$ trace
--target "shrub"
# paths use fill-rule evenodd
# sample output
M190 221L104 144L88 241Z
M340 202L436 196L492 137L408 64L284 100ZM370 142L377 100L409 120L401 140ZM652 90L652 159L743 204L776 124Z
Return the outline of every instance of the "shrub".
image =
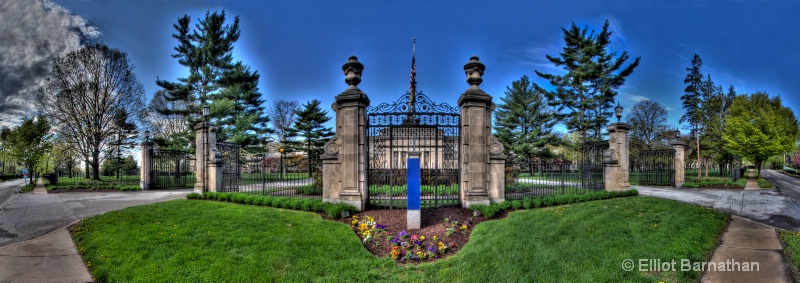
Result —
M540 207L544 207L582 202L593 200L597 200L638 195L638 191L634 190L629 190L625 191L616 191L612 192L604 191L599 191L576 195L571 194L563 195L545 196L532 199L526 197L521 201L517 200L513 201L507 201L503 203L494 203L490 205L471 205L470 209L478 211L484 216L488 218L493 218L499 215L505 210L512 209L516 210L523 207L526 209Z
M527 197L525 197L522 202L525 209L529 209L533 207L533 202L531 198Z
M192 193L187 195L187 199L196 200L213 200L252 205L268 206L280 208L292 209L316 212L325 212L332 218L340 218L342 212L347 211L351 213L355 212L356 208L351 205L343 203L325 203L318 199L294 198L253 195L241 193L213 192L206 192L202 194Z

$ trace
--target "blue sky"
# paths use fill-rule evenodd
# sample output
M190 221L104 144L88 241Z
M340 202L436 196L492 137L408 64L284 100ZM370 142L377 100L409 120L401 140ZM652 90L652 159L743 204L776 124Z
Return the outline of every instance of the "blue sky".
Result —
M732 84L740 94L762 90L778 96L797 113L800 108L800 72L797 67L800 29L800 4L793 1L369 1L157 1L153 0L113 1L54 0L60 5L86 20L102 32L95 40L127 52L145 89L147 101L157 89L155 78L174 80L187 72L170 55L174 53L173 25L181 15L189 14L195 23L208 10L225 10L229 17L240 16L241 36L233 55L261 73L260 87L269 105L276 99L294 99L303 103L311 99L319 99L328 106L345 87L341 66L350 55L357 55L365 67L360 88L368 94L374 105L395 100L407 90L413 37L417 38L417 88L436 101L455 105L458 97L467 87L463 67L471 55L477 55L486 66L482 88L499 100L506 86L523 75L528 75L535 82L546 85L533 71L558 72L545 59L545 54L557 55L563 45L561 28L575 23L599 30L608 18L613 32L611 52L627 50L632 57L642 56L642 62L619 91L618 101L627 109L640 99L652 99L667 106L670 124L675 125L683 112L679 98L684 88L683 80L693 54L698 53L704 61L702 71L726 89Z

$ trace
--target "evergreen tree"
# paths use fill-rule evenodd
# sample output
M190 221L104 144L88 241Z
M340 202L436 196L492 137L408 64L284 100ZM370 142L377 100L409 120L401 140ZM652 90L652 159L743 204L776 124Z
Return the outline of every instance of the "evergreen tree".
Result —
M694 54L691 67L686 69L689 72L684 80L684 84L687 85L681 98L683 107L685 111L680 120L681 123L686 122L690 124L691 130L695 138L697 162L698 167L701 159L700 154L700 125L703 113L701 106L702 100L703 76L700 70L702 64L702 60L698 54ZM698 170L698 177L701 177L701 170Z
M609 24L607 20L598 34L593 30L587 33L587 27L579 28L574 22L569 29L562 28L565 45L559 57L546 56L548 60L556 66L561 67L567 72L563 75L547 74L536 71L537 75L546 80L555 88L551 92L534 84L537 90L545 95L551 105L557 107L556 117L560 120L564 121L568 129L580 132L582 142L590 138L595 139L602 139L602 130L607 123L612 114L612 104L617 94L616 90L624 84L625 80L639 64L640 57L635 58L631 64L622 67L629 57L626 50L616 57L616 53L607 51L612 31L608 30Z
M303 140L298 149L307 153L309 157L313 159L318 157L322 154L324 145L334 134L332 128L322 125L332 119L327 116L328 112L323 110L319 107L321 102L315 99L303 105L303 109L295 111L297 118L293 126L290 130L293 136L300 136Z
M231 71L227 73L223 80L224 84L230 86L222 91L215 97L215 103L219 105L217 113L228 113L228 115L218 115L220 128L219 136L221 140L243 145L251 152L263 152L269 140L269 135L274 132L268 126L270 119L265 113L264 100L258 88L258 81L260 77L257 71L250 71L249 67L237 62Z
M546 98L535 89L527 76L523 75L519 80L513 81L511 86L507 88L495 113L495 129L499 141L504 145L505 149L519 155L527 157L527 161L544 149L545 145L557 143L557 138L551 131L556 122L554 112L547 104Z
M260 75L241 62L233 62L233 45L240 37L238 15L229 26L225 24L225 11L212 13L207 12L204 19L200 20L195 29L189 27L191 20L188 15L182 16L174 26L177 33L172 35L180 43L175 47L176 53L172 57L178 59L178 63L188 68L189 75L174 82L157 79L157 84L168 92L164 97L171 102L185 102L181 107L169 109L165 107L157 110L162 114L167 115L178 114L184 116L190 128L203 119L200 113L203 105L210 105L210 122L221 125L219 140L239 143L246 147L262 147L266 142L266 136L269 132L267 125L269 118L264 114L263 100L257 86Z

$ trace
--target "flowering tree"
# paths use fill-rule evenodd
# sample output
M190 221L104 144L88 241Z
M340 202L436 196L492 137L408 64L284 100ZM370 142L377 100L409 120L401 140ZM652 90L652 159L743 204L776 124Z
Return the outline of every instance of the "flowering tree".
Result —
M800 167L800 152L796 152L791 158L791 162L796 168L799 167Z

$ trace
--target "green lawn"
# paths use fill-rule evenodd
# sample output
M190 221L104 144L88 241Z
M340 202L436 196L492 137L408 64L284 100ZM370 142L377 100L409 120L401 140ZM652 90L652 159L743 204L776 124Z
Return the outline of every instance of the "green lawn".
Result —
M348 225L322 219L318 214L280 209L215 202L180 200L130 208L89 218L73 228L72 232L79 249L97 282L287 282L564 282L655 282L662 281L697 282L700 272L626 272L620 267L623 259L708 260L729 217L713 210L661 199L642 197L627 197L555 207L512 212L507 218L484 222L475 227L469 243L456 255L433 263L398 266L390 259L369 254Z
M789 259L790 265L794 274L795 274L795 278L800 278L800 231L785 231L781 233L781 238L785 244L784 250Z
M760 186L758 187L763 189L766 188L773 188L774 186L768 181L762 177L759 177L757 180L757 185Z

